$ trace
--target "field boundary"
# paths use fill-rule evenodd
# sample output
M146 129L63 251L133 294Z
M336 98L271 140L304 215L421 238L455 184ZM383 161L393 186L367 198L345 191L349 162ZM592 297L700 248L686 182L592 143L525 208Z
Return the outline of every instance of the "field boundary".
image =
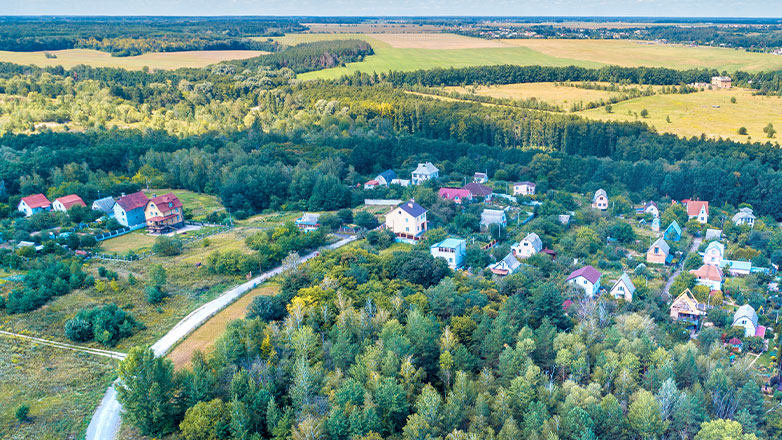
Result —
M126 357L125 353L118 352L100 349L65 343L29 336L0 330L0 335L8 336L8 337L25 340L30 342L63 349L91 354L99 356L108 357L112 359L122 360Z

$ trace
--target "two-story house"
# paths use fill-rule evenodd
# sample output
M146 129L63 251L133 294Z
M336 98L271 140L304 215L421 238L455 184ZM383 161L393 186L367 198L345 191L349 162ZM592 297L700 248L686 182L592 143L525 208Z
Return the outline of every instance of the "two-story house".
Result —
M704 224L708 223L709 215L709 205L708 201L700 201L687 200L683 201L686 206L688 217L688 219L697 219L698 223Z
M718 241L713 241L708 244L705 250L703 256L703 263L707 265L711 265L719 267L723 267L723 262L725 250L725 246Z
M646 256L646 260L648 263L659 264L666 264L669 262L670 252L670 247L661 236L651 245L647 252Z
M419 185L426 181L435 179L439 178L439 169L430 162L423 163L419 163L416 169L412 173L412 183L415 185Z
M528 181L524 181L522 182L517 182L513 184L513 195L534 195L536 188L536 184L532 182Z
M602 189L598 189L595 193L592 200L592 205L591 205L593 209L597 209L605 211L608 207L608 199L606 191Z
M145 215L148 231L155 233L165 233L183 227L185 223L184 220L183 206L180 200L172 193L168 193L163 195L154 197L148 201L145 210Z
M411 200L400 205L386 214L385 219L385 227L396 235L398 241L415 241L420 240L428 228L427 219L427 211L413 200Z
M609 292L611 296L617 299L623 299L628 302L632 302L633 295L636 289L634 285L629 277L625 271L621 276L613 285Z
M113 204L114 218L123 226L128 227L132 227L146 223L145 208L149 200L143 192L139 191L128 195L122 194L120 198Z
M585 293L592 297L596 296L599 292L600 288L600 280L602 273L590 265L587 265L573 272L567 277L566 282L574 285L584 290Z
M519 259L526 259L541 251L543 247L540 237L535 233L530 233L525 236L525 238L516 243L511 246L512 253Z
M743 225L747 225L753 228L756 217L753 212L752 208L742 207L732 218L733 223L738 226Z
M430 251L431 255L436 258L443 258L448 262L448 266L452 269L460 268L463 264L466 253L466 241L462 239L452 238L446 238L446 239L431 246Z

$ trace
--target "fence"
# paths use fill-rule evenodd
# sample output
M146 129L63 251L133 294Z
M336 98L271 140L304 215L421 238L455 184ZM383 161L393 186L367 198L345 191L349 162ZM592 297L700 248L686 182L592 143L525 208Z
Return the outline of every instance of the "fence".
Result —
M374 206L393 206L401 204L403 200L391 199L365 199L364 202L365 205Z
M117 237L145 227L146 227L146 224L141 224L131 227L127 227L119 229L102 234L94 236L95 240L99 242L107 239Z
M135 261L142 260L150 256L154 255L154 252L144 252L140 254L132 254L122 255L98 253L87 254L87 258L93 258L112 261ZM210 236L229 231L233 229L235 225L231 224L199 234L182 239L183 246L201 240Z

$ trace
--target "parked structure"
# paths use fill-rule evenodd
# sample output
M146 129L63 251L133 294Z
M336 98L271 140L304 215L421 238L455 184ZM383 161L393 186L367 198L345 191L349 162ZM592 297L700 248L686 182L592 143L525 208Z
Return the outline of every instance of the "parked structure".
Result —
M724 278L722 270L717 266L708 264L704 264L699 269L690 271L696 278L696 284L705 286L712 290L721 290Z
M25 197L23 197L18 205L17 210L23 213L28 217L40 212L49 211L51 210L51 202L42 194L36 194Z
M513 188L513 195L535 195L536 185L534 182L526 181L518 182L514 183Z
M145 210L146 206L149 199L142 191L127 195L123 194L113 205L114 217L122 226L132 227L146 223Z
M480 226L483 228L489 228L493 224L498 224L504 227L507 226L507 219L506 214L504 210L484 209L481 214Z
M598 189L595 193L592 200L592 208L601 210L605 211L608 207L608 199L606 191L602 189Z
M648 263L661 264L665 264L669 263L671 258L670 253L670 248L666 241L661 237L660 237L651 245L646 254L646 260Z
M448 238L440 242L431 246L430 251L431 255L436 258L443 258L448 262L448 266L452 269L456 269L462 267L465 255L466 255L466 241L462 239L452 238Z
M149 200L145 208L145 215L148 231L154 233L167 233L183 227L185 225L184 220L183 205L176 195L172 193L168 193L160 196L156 196Z
M412 173L412 183L415 185L419 185L426 181L435 179L439 178L439 169L430 162L423 163L419 163L416 169Z
M682 229L674 219L666 229L663 235L665 240L677 242L681 240L682 233Z
M600 287L600 281L601 273L596 269L590 265L587 265L573 272L567 277L566 281L581 288L589 295L593 297L599 293Z
M488 268L493 274L501 276L506 276L514 273L520 268L521 264L512 252L507 254L504 258L496 263L489 265Z
M617 280L609 291L610 295L617 299L623 299L628 302L632 302L633 295L636 289L634 285L629 277L625 271L618 280Z
M113 197L109 196L96 200L92 204L91 209L94 211L99 211L108 216L113 217L114 213L113 208L115 201Z
M305 232L315 231L321 226L319 220L320 214L314 213L309 213L305 212L303 215L295 220L294 223L299 229Z
M739 210L732 218L733 223L738 226L743 225L747 225L754 228L755 217L752 208L744 207Z
M56 199L52 204L52 210L62 212L67 212L71 207L75 206L79 206L86 207L85 202L78 195L74 194L70 194Z
M536 233L529 233L519 242L512 245L511 250L515 257L519 259L526 259L539 252L543 249L542 241Z
M451 200L457 204L461 204L467 202L472 201L472 194L469 190L457 188L444 187L439 189L438 193L441 198Z
M413 200L411 200L400 205L386 214L385 226L396 235L398 241L403 241L414 242L420 240L428 228L427 217L427 211Z
M745 337L755 337L758 329L758 316L755 310L752 306L745 304L738 308L734 315L732 326L736 326L743 327L745 332Z
M701 317L705 316L706 312L702 308L689 289L685 289L673 302L670 307L670 317L675 321L682 321L694 327L699 327Z
M685 204L687 211L688 219L697 219L698 223L704 224L708 223L709 213L709 205L708 201L702 201L685 200L681 201Z

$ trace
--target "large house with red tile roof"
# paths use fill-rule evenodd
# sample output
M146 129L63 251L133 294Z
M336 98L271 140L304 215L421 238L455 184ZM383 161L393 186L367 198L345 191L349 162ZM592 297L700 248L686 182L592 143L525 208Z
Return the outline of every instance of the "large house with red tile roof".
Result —
M467 189L455 188L444 187L439 189L439 197L446 199L451 200L458 204L462 204L466 201L471 201L473 196L471 192Z
M698 269L689 271L696 277L695 281L697 285L702 285L710 288L710 290L722 290L722 285L724 278L723 272L719 266L708 264L704 264Z
M67 212L71 207L75 206L79 206L86 207L85 202L78 195L74 194L70 194L56 199L52 204L52 208L54 211Z
M709 213L709 205L708 201L683 200L682 202L685 206L687 210L688 218L691 219L697 219L699 223L704 224L708 223Z
M28 217L40 212L50 211L52 204L43 194L35 194L22 198L18 206L17 210L24 213Z
M122 226L129 227L133 227L146 223L145 209L149 200L143 192L139 191L128 195L123 194L113 205L114 217Z
M590 265L587 265L573 272L567 277L566 281L581 288L589 295L593 297L597 295L600 289L600 279L602 274L596 269Z
M180 200L172 193L168 193L163 195L154 197L146 203L145 215L148 232L159 233L169 232L184 226L184 219L183 206Z

